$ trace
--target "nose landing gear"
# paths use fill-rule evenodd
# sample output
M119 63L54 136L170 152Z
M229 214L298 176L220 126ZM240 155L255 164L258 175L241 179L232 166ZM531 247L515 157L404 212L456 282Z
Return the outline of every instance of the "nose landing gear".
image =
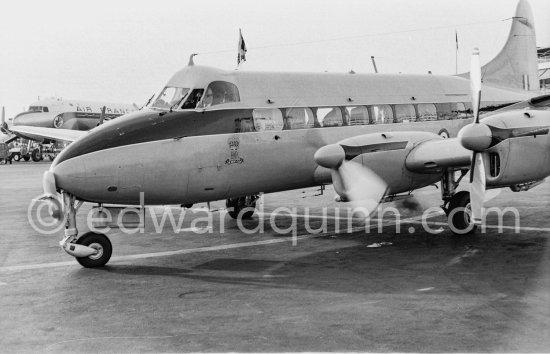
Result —
M112 245L109 239L104 235L99 233L89 232L79 237L76 222L76 212L79 206L75 206L75 197L65 192L63 194L63 208L65 215L65 237L60 243L61 248L70 255L74 256L81 265L88 268L104 266L110 259L112 254Z

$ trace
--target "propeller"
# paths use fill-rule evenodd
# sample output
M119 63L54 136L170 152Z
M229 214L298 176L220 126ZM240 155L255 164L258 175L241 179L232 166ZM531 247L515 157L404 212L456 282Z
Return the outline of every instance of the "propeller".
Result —
M346 153L343 147L338 144L330 144L322 147L315 152L314 159L317 164L331 170L331 176L334 188L339 197L344 201L350 201L357 208L365 208L367 216L372 214L386 193L388 186L375 172L361 164L350 160L346 160Z
M104 107L101 107L101 111L99 121L97 125L98 126L103 124L105 117L106 106L102 106Z
M478 48L474 48L471 59L470 84L474 121L460 130L458 134L458 137L463 147L473 152L472 155L470 171L470 202L473 222L477 224L481 223L483 205L486 185L486 173L481 152L490 147L492 143L492 131L486 124L480 123L479 119L481 95L481 69Z
M5 108L6 107L2 106L1 115L1 121L0 130L5 133L8 131L8 127L6 122L5 121Z

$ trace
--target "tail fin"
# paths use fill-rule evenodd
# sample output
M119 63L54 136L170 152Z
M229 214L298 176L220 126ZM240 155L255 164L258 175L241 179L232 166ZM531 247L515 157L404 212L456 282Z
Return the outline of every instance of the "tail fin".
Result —
M503 48L495 58L481 68L482 77L483 83L496 86L531 91L539 91L540 87L538 75L538 65L536 43L536 39L533 16L531 8L527 0L520 0L517 6L515 15L512 19L512 26L507 41ZM463 77L469 77L469 73L459 75Z

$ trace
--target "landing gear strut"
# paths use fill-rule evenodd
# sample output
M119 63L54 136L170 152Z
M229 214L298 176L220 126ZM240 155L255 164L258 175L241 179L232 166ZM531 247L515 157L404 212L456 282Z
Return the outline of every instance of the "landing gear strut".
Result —
M249 196L234 198L230 198L226 200L226 206L229 214L233 219L237 219L242 212L241 219L250 219L253 215L255 211L256 203L259 197L258 195Z
M457 235L462 235L469 234L475 231L476 227L471 218L470 193L466 191L455 192L462 178L466 175L467 170L462 170L459 178L455 180L455 171L451 170L447 170L443 175L441 183L441 191L444 204L442 207L446 214L447 214L448 222L452 232Z
M109 260L112 254L112 245L108 238L102 234L90 232L78 237L78 230L76 224L76 212L80 206L75 204L75 197L69 193L63 192L63 208L65 215L65 237L60 243L61 248L70 255L74 256L81 265L88 268L104 266Z

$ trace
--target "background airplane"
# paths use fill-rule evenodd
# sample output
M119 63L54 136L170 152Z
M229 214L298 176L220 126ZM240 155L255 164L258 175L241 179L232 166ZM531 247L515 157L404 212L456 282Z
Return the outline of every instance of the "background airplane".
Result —
M3 115L2 122L2 131L10 135L13 142L15 136L22 139L20 157L27 161L32 158L33 161L40 161L45 147L52 150L50 156L51 161L62 147L59 143L67 140L63 138L65 133L68 136L68 141L72 141L71 133L63 130L86 131L98 125L102 119L109 120L134 111L138 109L135 104L113 103L76 100L71 100L59 98L48 98L31 103L27 111L17 114L13 119L12 126L8 127ZM35 128L49 128L62 130L58 137L40 134ZM39 142L38 146L32 142Z

